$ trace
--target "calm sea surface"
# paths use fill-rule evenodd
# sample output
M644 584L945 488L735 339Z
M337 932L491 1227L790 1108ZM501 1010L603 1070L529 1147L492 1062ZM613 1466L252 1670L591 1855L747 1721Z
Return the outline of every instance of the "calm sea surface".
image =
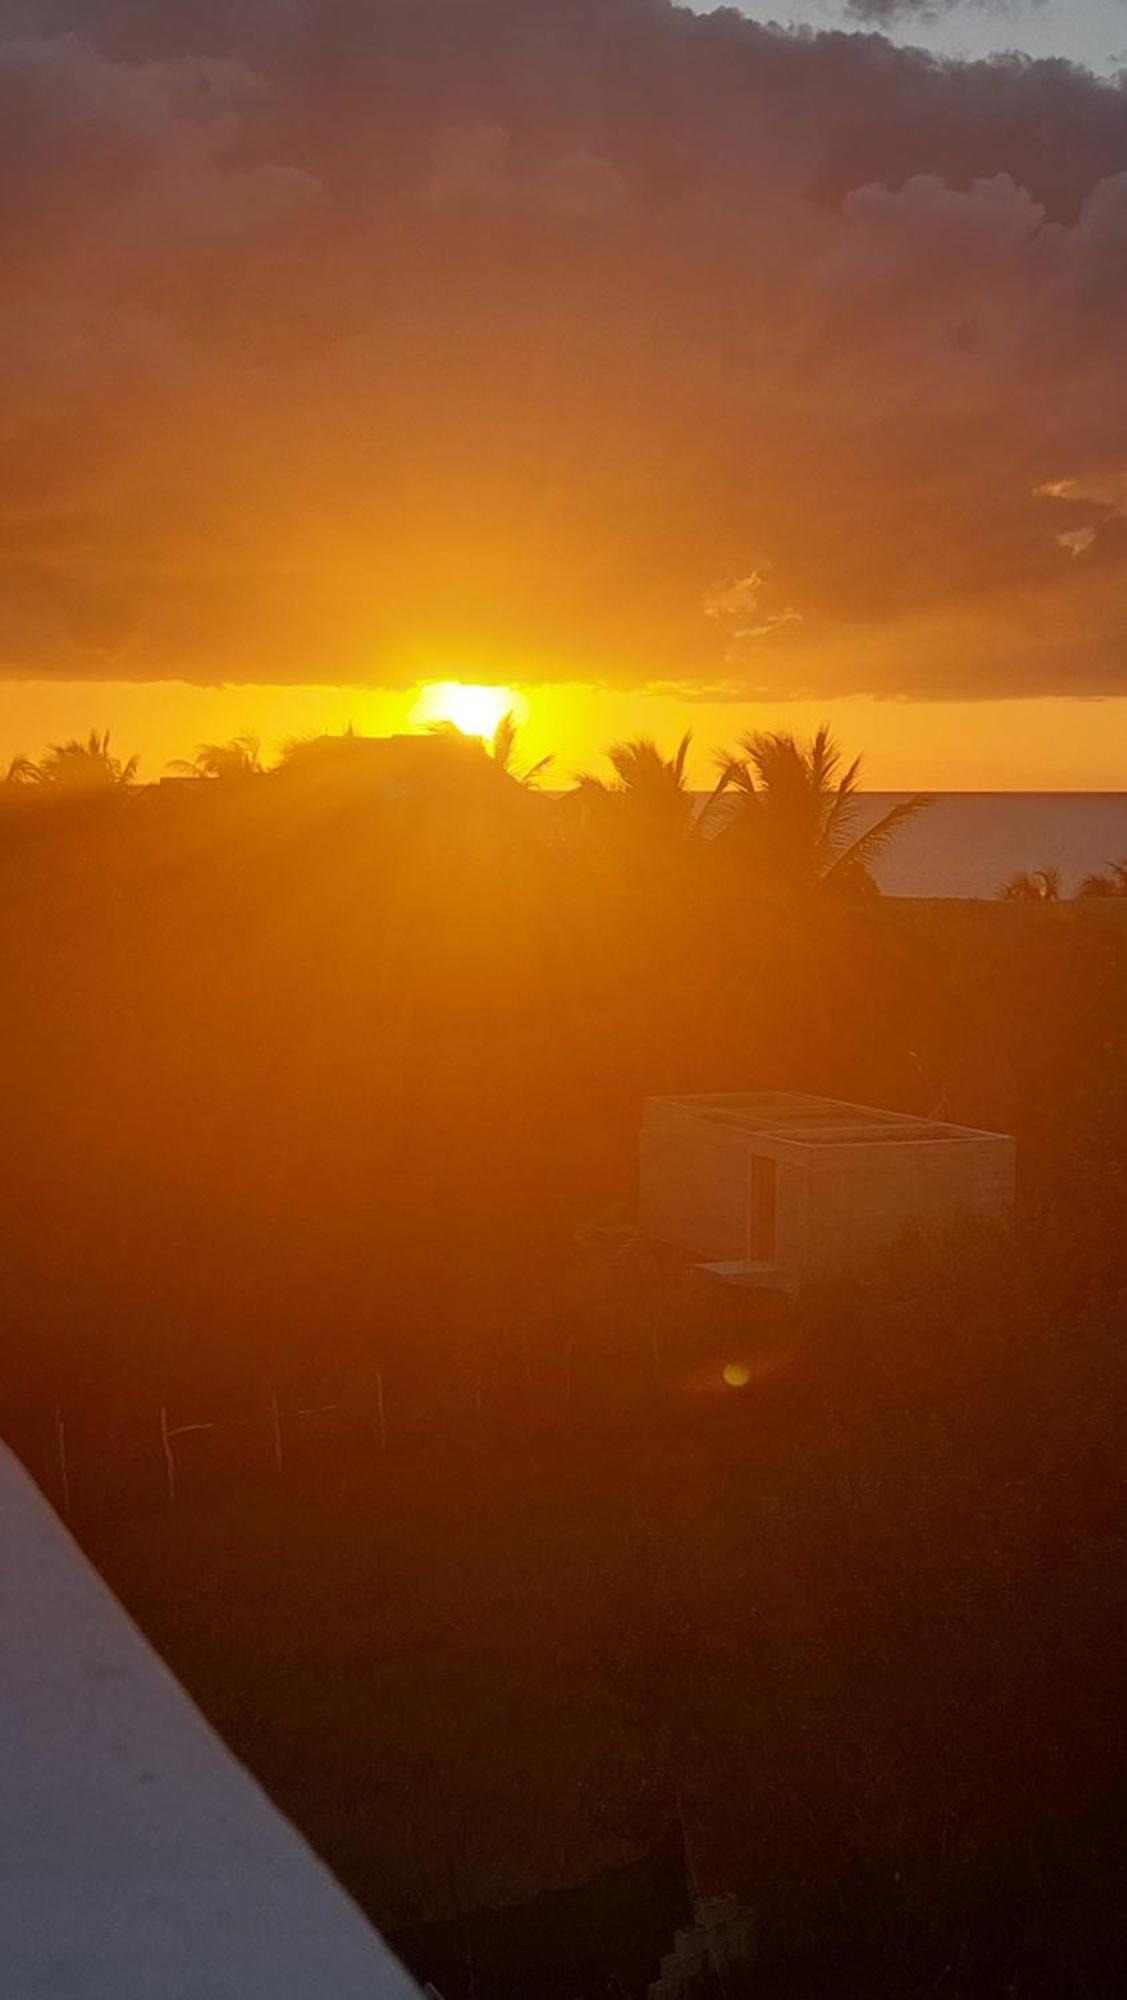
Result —
M903 831L876 870L881 886L889 894L928 897L991 897L1016 873L1054 865L1061 870L1063 891L1070 895L1085 875L1127 856L1127 793L940 793L931 809ZM867 794L867 817L875 819L902 794Z

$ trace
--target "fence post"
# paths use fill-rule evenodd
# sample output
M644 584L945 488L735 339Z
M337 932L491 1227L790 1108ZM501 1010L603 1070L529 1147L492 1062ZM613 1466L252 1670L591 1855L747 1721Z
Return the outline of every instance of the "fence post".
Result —
M175 1460L170 1441L166 1406L162 1404L160 1408L160 1426L162 1447L165 1463L169 1502L174 1505L176 1500L176 1475Z
M275 1464L279 1478L284 1477L284 1456L281 1417L276 1389L271 1395L271 1415Z

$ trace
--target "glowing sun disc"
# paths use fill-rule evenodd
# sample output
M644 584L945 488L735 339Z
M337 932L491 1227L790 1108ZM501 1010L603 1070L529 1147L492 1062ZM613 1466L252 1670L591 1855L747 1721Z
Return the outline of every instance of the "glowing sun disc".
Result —
M466 736L488 740L492 739L502 718L511 710L522 720L526 705L511 687L444 681L429 684L423 687L411 715L411 722L423 726L449 724Z

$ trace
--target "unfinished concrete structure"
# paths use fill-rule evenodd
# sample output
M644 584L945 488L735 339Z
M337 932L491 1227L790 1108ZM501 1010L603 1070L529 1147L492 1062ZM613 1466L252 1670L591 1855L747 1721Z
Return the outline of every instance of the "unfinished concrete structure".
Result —
M1013 1207L1015 1142L1007 1136L806 1095L762 1092L653 1098L646 1103L641 1142L639 1220L644 1234L691 1252L716 1275L764 1281L795 1291L804 1281L864 1262L914 1228L936 1232L967 1218L1004 1218Z

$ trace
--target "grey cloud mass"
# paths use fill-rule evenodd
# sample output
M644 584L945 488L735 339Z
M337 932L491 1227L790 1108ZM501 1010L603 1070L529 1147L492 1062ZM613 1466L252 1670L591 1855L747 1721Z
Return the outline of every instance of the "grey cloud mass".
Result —
M660 0L253 0L224 5L176 0L0 0L0 241L6 294L0 341L0 674L405 682L449 652L540 674L772 693L934 695L1127 692L1127 89L1060 62L947 63L869 35L792 35L724 13L698 17Z
M845 11L848 16L881 28L888 28L913 22L934 21L959 12L978 12L1003 17L1017 17L1046 6L1048 0L846 0Z

